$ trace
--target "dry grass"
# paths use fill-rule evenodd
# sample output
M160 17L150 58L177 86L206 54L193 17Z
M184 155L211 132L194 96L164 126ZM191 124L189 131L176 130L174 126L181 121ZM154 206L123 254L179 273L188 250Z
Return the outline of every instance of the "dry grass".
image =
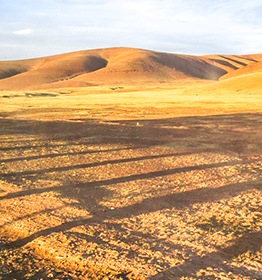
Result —
M262 134L261 95L248 93L240 96L236 89L221 89L210 82L187 84L156 87L147 86L112 89L105 87L24 92L2 92L0 100L1 111L0 126L0 167L1 171L0 194L0 232L4 238L0 261L4 264L0 276L5 279L11 275L25 279L38 275L47 279L52 274L58 279L65 277L74 279L261 279L261 210ZM32 255L38 257L34 263Z

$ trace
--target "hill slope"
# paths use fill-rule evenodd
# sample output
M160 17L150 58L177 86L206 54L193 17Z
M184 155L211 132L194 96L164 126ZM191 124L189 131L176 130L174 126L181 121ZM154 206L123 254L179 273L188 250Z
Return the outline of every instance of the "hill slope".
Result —
M19 90L43 88L73 87L97 85L109 85L132 84L155 83L164 82L171 83L176 80L189 79L198 79L217 80L222 76L226 77L238 72L245 68L251 67L250 69L262 59L262 56L257 55L243 56L221 56L217 55L200 57L196 56L174 54L155 52L146 50L127 48L110 48L108 49L102 49L82 51L47 57L34 59L15 61L6 61L0 62L0 89L5 90Z
M262 62L257 62L257 63L249 65L245 67L244 67L232 72L230 72L220 78L220 80L224 80L230 78L241 76L251 75L256 74L262 73Z
M204 58L193 56L162 53L137 49L123 48L111 48L105 49L83 51L42 58L27 60L0 62L0 89L14 90L34 88L73 87L106 84L126 84L156 82L171 82L178 79L196 78L199 79L210 79L215 80L227 73L223 68L215 66L209 58Z

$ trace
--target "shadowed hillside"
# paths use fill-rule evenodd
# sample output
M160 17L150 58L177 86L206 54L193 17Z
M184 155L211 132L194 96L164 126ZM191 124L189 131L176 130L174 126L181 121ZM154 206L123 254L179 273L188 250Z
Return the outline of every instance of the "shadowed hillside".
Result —
M262 73L262 62L258 62L253 64L252 64L242 68L238 69L235 71L229 73L221 77L221 81L222 80L234 77L248 75L253 74L257 74Z

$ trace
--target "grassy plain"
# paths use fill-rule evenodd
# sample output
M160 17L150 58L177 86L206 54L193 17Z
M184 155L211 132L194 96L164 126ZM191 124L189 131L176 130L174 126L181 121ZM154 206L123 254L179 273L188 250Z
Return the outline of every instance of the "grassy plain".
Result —
M262 279L262 202L261 198L262 146L262 98L259 85L246 83L238 77L237 83L229 79L222 82L189 80L171 84L105 87L69 88L28 91L0 91L0 200L1 266L0 279L206 279Z

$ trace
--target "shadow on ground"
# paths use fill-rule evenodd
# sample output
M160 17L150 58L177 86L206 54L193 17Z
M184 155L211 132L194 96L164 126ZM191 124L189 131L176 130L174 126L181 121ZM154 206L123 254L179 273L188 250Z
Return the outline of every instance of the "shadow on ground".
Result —
M32 182L49 174L100 166L110 166L116 164L186 155L211 151L235 155L239 160L181 167L129 175L105 180L82 183L72 181L59 187L33 188L25 188L21 191L7 193L0 197L0 201L53 191L57 192L60 196L72 198L78 201L74 206L85 208L92 213L92 217L65 222L57 226L40 230L22 239L3 244L1 248L10 249L19 248L40 237L47 236L53 233L63 232L67 235L73 235L100 244L104 242L101 238L85 235L70 231L76 227L94 224L104 224L106 228L111 227L122 233L125 229L116 223L106 223L109 219L119 220L166 209L184 209L198 203L212 202L227 198L236 196L243 192L254 189L261 191L261 183L259 179L240 183L225 185L218 188L205 188L197 189L145 199L132 205L113 209L108 209L100 205L101 200L112 195L112 192L101 187L140 180L147 180L174 174L205 170L211 168L226 167L257 163L261 161L262 143L262 114L234 114L228 115L197 117L188 117L168 119L117 121L81 120L81 122L46 121L26 121L10 119L0 119L0 153L30 150L45 147L52 148L73 145L82 145L125 144L125 147L102 150L40 154L28 156L17 156L0 159L1 164L42 159L52 159L61 156L83 155L152 147L156 145L175 148L184 152L117 159L110 159L103 161L50 168L31 169L24 171L15 171L4 170L0 175L1 180L19 185L23 177ZM262 245L261 230L242 235L231 244L217 250L217 252L208 254L204 257L194 256L180 265L171 268L165 263L161 272L149 279L166 279L167 275L172 275L176 277L194 276L198 269L216 265L227 271L231 269L223 262L250 251L255 252L260 250ZM133 239L137 238L150 240L152 244L152 250L173 250L175 245L163 240L159 240L149 234L144 235L138 232L133 232ZM248 276L254 276L258 279L262 279L257 272L248 270L244 268L235 268L235 272ZM39 211L7 223L3 226L39 214ZM115 245L114 250L122 250ZM50 208L46 213L56 210ZM136 257L134 252L130 257ZM257 179L262 174L257 174ZM83 194L88 194L87 199ZM125 242L131 243L132 239Z

